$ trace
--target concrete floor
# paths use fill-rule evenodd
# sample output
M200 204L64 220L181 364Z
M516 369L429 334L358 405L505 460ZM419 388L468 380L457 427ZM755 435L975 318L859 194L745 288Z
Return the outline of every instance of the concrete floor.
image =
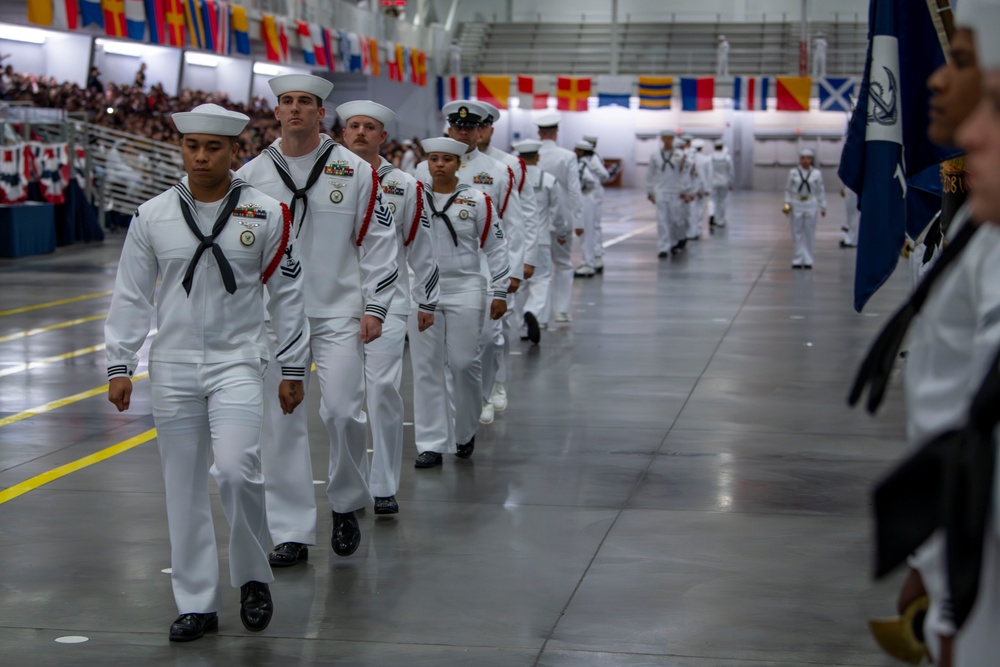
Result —
M870 581L869 488L902 452L901 399L897 385L878 419L847 408L843 399L859 357L908 287L900 272L860 316L851 311L854 252L837 248L843 200L833 195L831 216L821 221L814 272L790 270L790 238L777 194L736 193L728 229L694 244L679 261L656 259L653 208L636 192L609 191L605 209L606 271L603 277L575 282L573 322L546 332L539 348L515 342L511 358L510 409L478 434L474 459L415 472L410 427L397 519L362 518L363 546L349 559L331 553L325 496L319 485L320 541L306 566L276 572L274 621L263 635L251 636L238 621L238 590L225 597L219 633L192 644L170 645L166 630L176 614L171 594L162 482L155 442L147 442L0 504L0 644L5 665L443 665L581 667L612 666L891 665L868 637L865 618L892 612L897 581ZM0 490L128 440L152 428L148 381L137 381L131 411L120 416L104 397L103 327L122 239L112 237L102 246L62 248L55 255L0 262ZM313 448L315 470L325 470L326 452L318 435ZM25 336L14 334L75 319L88 321ZM219 510L220 551L226 558L226 524ZM24 412L69 397L65 403L25 418ZM10 310L77 297L86 298L19 312ZM85 636L86 643L56 643L63 636Z

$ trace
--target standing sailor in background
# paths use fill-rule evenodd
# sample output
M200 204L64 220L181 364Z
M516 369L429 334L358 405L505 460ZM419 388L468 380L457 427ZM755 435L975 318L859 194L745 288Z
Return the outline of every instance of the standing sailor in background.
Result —
M490 296L489 317L496 321L506 312L509 275L508 255L505 237L490 195L459 181L458 174L462 160L467 157L468 144L448 138L430 138L421 143L428 157L422 164L429 174L430 184L425 186L425 195L440 268L440 293L435 326L419 332L411 318L409 336L415 386L421 389L414 394L415 441L419 453L415 462L415 468L432 468L442 464L443 453L451 452L461 459L469 459L474 451L482 385L479 346L487 289ZM489 284L481 269L480 258L483 254L486 258L490 273Z
M813 168L814 152L810 149L802 149L800 153L800 165L791 169L786 184L783 212L790 217L790 221L794 251L792 269L812 269L816 227L818 214L825 217L827 204L821 171Z
M598 255L604 251L600 246L601 233L600 228L601 203L603 199L603 187L600 182L609 178L609 174L602 161L595 159L594 145L585 139L576 144L575 149L581 168L581 188L583 192L584 210L584 234L581 238L582 264L573 275L580 277L590 277L603 271L603 262ZM585 174L588 182L584 187Z
M725 147L723 140L718 138L713 145L715 149L711 155L712 165L712 180L711 199L709 205L709 221L710 229L714 227L725 227L727 223L726 214L729 195L733 188L734 180L734 169L732 159Z
M381 336L364 347L367 412L372 435L373 450L369 485L374 501L374 514L396 514L399 510L396 494L399 488L402 461L404 408L400 388L408 317L413 303L418 332L422 332L434 324L434 315L439 295L439 272L422 187L415 179L380 156L379 149L388 136L384 128L397 117L393 111L372 101L360 100L341 104L336 110L344 125L344 144L377 170L383 197L394 216L399 272L388 315L383 323ZM415 279L410 286L411 271ZM421 390L414 386L415 394Z
M260 462L262 413L267 405L290 414L304 397L303 380L308 362L308 331L289 209L233 175L229 168L239 149L236 140L250 118L210 103L171 116L179 132L186 176L176 186L138 207L132 219L122 253L105 329L110 401L121 411L129 410L133 375L155 308L159 329L149 353L152 408L165 484L174 596L180 615L170 627L170 641L191 641L218 627L217 612L221 605L218 555L208 487L209 463L231 531L228 550L231 585L241 588L241 621L249 631L266 629L273 611L268 583L274 579L267 558L264 483ZM271 357L265 332L263 288L266 284L279 353ZM273 393L264 391L264 373L270 359L280 379ZM163 280L154 304L158 276Z
M681 251L686 238L687 227L683 212L684 194L689 186L687 182L690 178L690 166L682 150L674 146L675 136L672 130L665 129L660 132L662 145L661 149L650 156L646 181L647 197L656 207L658 242L658 257L662 259Z
M527 177L534 189L540 226L538 263L532 276L526 282L526 286L516 295L520 305L519 311L524 313L520 338L537 344L540 339L539 330L542 326L537 315L548 310L553 263L552 245L565 245L571 241L572 233L560 199L560 188L553 175L538 168L541 140L525 139L512 145L527 166Z
M729 77L729 56L730 46L727 39L724 35L718 35L716 51L717 50L716 77Z
M534 118L542 144L539 150L539 167L554 176L560 187L560 197L569 223L578 237L584 233L582 217L583 205L576 154L557 145L558 126L562 116L557 112L543 112ZM571 243L552 245L553 267L552 290L549 306L540 317L541 323L548 324L550 313L554 313L554 322L569 322L572 293L573 272Z
M827 76L827 57L828 43L823 33L819 31L813 41L814 50L812 74L813 78L822 78Z
M712 156L704 151L705 142L701 139L694 139L692 143L692 152L691 156L694 166L693 182L694 186L694 198L691 204L691 216L687 233L688 240L700 240L702 232L702 226L712 187Z
M274 111L283 135L239 171L241 176L269 195L289 204L293 215L293 235L302 251L306 310L310 323L311 360L316 366L321 395L320 414L327 431L330 445L326 493L332 508L332 548L339 556L350 556L360 545L361 533L355 512L370 503L364 405L364 345L378 339L393 296L398 270L392 215L384 202L375 170L359 157L320 132L320 122L325 116L324 102L334 84L313 75L291 74L271 78L268 83L279 101ZM293 566L307 558L307 545L315 543L316 519L314 489L305 410L284 417L272 410L265 416L264 467L267 478L268 524L276 547L270 558L273 567Z
M591 158L591 169L598 178L598 182L593 199L595 209L594 216L594 237L591 241L595 250L595 259L594 268L597 274L603 273L604 267L603 257L604 253L602 224L603 214L603 203L605 191L604 184L612 180L615 175L605 166L604 159L596 149L598 141L598 137L594 135L584 135L583 140L589 142L593 147Z

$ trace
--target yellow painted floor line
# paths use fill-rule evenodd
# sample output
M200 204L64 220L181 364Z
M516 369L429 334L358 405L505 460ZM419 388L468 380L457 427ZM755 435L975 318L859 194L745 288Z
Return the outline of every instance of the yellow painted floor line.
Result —
M50 302L29 306L22 307L4 311L0 311L0 317L61 305L80 301L108 296L112 294L111 290L82 295L75 297Z
M77 357L101 351L105 349L105 344L102 343L97 345L50 357L30 362L22 363L0 370L0 377L3 377L23 372L68 359ZM158 333L158 329L152 329L148 335L153 337Z
M4 377L41 367L52 363L85 355L100 351L105 349L105 343L50 357L27 363L22 363L0 370L0 377Z
M25 419L57 409L61 407L99 395L108 393L108 384L103 384L101 386L50 402L4 418L0 418L0 427L21 421ZM148 372L136 375L132 378L133 383L148 378Z
M38 475L4 490L0 491L0 505L42 486L72 473L100 462L156 438L156 429L151 429L139 435L54 469Z
M50 331L77 325L92 321L106 318L106 313L86 317L74 319L42 327L22 331L0 337L0 343L6 342L31 336Z

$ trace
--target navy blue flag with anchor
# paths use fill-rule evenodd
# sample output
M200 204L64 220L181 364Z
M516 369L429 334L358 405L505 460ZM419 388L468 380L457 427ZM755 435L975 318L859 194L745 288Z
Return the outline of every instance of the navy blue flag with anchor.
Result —
M858 312L890 276L897 265L907 229L918 234L929 222L923 207L915 206L908 212L907 197L911 178L934 165L960 154L954 149L934 146L927 137L929 91L925 82L932 72L944 62L943 48L932 16L926 4L903 0L872 0L870 7L869 42L865 73L858 94L858 101L848 129L838 174L847 187L858 193L861 215L855 277L854 306Z

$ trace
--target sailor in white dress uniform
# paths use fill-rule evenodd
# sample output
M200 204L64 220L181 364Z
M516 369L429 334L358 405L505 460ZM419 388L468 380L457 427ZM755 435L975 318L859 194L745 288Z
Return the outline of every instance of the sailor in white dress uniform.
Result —
M425 192L440 270L440 291L435 326L419 332L412 318L409 323L410 347L415 386L421 387L414 397L415 440L419 454L415 462L415 468L432 468L442 463L444 453L455 453L459 459L471 458L475 445L475 435L481 408L481 363L479 347L487 287L491 298L489 316L496 322L506 311L510 268L505 236L490 195L460 182L457 175L468 144L448 138L431 138L422 142L432 183L426 186ZM489 286L481 269L480 258L484 254L490 271Z
M814 152L810 149L803 149L800 153L800 165L791 169L786 183L784 212L790 216L790 222L794 251L792 269L812 269L817 217L826 215L827 203L822 175L819 170L813 168Z
M326 491L332 510L332 549L340 556L350 556L360 544L361 534L355 512L371 502L364 403L364 345L377 339L387 316L399 271L393 218L381 192L376 170L362 159L320 132L320 122L326 114L321 102L331 93L332 83L322 78L298 73L270 78L269 83L279 102L274 112L282 127L282 137L241 169L239 175L292 208L294 234L301 249L307 315L310 319L310 346L321 394L320 412L330 443ZM292 566L307 557L306 545L315 544L316 512L306 413L283 416L272 411L266 415L265 473L267 477L268 521L275 548L270 558L273 566Z
M231 585L241 588L241 620L249 630L265 629L273 611L268 584L273 578L267 556L264 481L261 471L261 415L266 404L288 414L301 402L308 354L308 332L296 245L291 237L291 217L287 207L235 177L228 168L239 147L235 140L250 118L209 103L171 117L180 132L186 177L177 185L140 206L133 217L122 253L105 331L110 400L121 410L129 409L132 376L155 309L159 329L150 351L149 368L153 413L165 484L174 596L180 616L170 628L170 641L190 641L217 627L221 596L218 556L208 488L209 471L219 485L221 504L231 529L228 552ZM266 284L278 349L273 356L267 347L263 293ZM281 380L274 393L264 391L264 373L270 360ZM157 294L157 276L163 278Z

